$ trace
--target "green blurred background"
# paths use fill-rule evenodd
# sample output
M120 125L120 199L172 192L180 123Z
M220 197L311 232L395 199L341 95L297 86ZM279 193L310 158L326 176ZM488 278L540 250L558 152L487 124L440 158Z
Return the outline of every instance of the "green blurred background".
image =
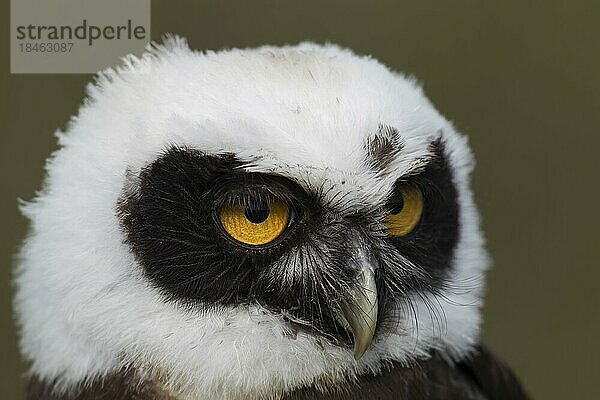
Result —
M522 1L450 1L304 2L251 1L178 3L165 1L152 3L152 37L156 40L167 31L187 37L193 48L208 49L291 43L307 40L333 42L376 57L391 67L417 76L440 111L455 123L459 130L469 135L478 163L474 177L474 186L495 267L490 273L483 335L485 340L508 361L536 399L592 399L597 397L600 328L597 290L600 277L598 219L599 192L597 155L600 144L600 2L546 0L533 5ZM42 181L44 160L56 147L53 130L64 125L81 103L89 75L9 75L8 1L2 0L5 38L1 67L1 153L0 328L0 399L22 399L21 378L24 365L19 359L10 303L12 256L26 232L26 222L16 209L17 198L30 199Z

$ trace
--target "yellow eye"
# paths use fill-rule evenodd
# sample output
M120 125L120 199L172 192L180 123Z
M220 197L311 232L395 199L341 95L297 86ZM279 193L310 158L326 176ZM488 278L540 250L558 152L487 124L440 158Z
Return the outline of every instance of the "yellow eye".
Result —
M268 244L280 236L288 225L289 217L289 209L287 205L280 201L275 201L271 203L256 202L246 205L234 205L226 206L221 209L219 217L224 230L234 239L244 244L252 245L256 246Z
M397 200L393 202L391 213L385 217L384 221L388 231L392 235L398 237L404 236L412 231L419 221L421 217L423 209L423 196L419 188L413 185L406 185L400 190L401 196Z

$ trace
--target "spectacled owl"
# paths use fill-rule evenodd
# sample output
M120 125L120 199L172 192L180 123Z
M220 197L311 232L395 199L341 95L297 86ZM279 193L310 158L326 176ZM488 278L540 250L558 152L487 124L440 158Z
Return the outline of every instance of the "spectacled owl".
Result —
M376 60L333 45L300 44L292 46L206 52L191 51L184 40L176 37L151 47L141 58L127 57L121 67L100 72L79 112L57 136L60 148L47 160L45 185L34 200L21 206L32 227L19 255L15 308L21 330L21 350L30 364L28 399L76 400L95 399L224 399L526 399L514 375L480 342L481 306L488 259L469 182L473 158L466 139L429 102L416 80L388 69Z

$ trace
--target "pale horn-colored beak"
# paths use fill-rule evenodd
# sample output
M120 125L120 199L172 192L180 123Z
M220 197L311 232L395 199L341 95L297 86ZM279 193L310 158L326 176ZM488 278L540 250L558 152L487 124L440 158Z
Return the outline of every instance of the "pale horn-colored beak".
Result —
M357 360L361 358L367 350L371 343L376 329L378 309L377 289L375 279L375 267L373 263L367 255L364 249L355 243L357 245L352 258L352 263L355 263L358 270L356 286L351 289L348 297L339 303L343 315L338 318L339 322L348 330L353 333L354 345L354 358Z

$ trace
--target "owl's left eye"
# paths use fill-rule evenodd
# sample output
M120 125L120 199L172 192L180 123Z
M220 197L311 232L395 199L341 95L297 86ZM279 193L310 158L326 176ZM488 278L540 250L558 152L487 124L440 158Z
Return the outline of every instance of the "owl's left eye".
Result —
M285 202L277 200L267 202L259 201L251 201L246 204L240 204L226 205L222 207L219 213L219 219L222 226L225 231L230 237L239 242L246 245L259 246L268 244L276 240L284 231L289 224L290 216L290 210Z
M415 185L405 185L398 190L391 200L390 205L390 213L386 216L384 221L389 234L396 237L404 236L411 232L416 226L420 219L423 211L423 195L420 189Z

